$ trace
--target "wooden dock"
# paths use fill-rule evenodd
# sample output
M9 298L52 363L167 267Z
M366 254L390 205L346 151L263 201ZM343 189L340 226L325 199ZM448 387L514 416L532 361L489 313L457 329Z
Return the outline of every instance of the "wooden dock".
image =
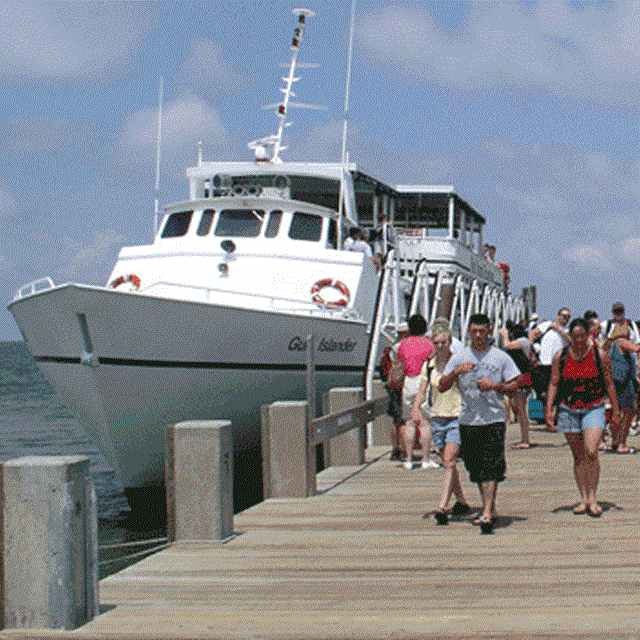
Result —
M75 632L4 630L0 638L152 639L203 638L291 639L446 638L640 638L639 479L640 456L601 454L600 501L606 512L598 519L571 513L577 498L570 453L562 435L533 430L531 438L540 445L526 451L507 451L507 478L497 494L500 519L494 534L484 536L465 518L440 527L428 513L437 504L442 476L441 470L406 470L390 460L388 447L368 450L368 463L361 467L331 468L318 475L319 495L310 499L268 500L235 516L235 537L224 543L180 542L100 582L101 615ZM464 488L471 504L478 506L478 494L460 464ZM509 442L517 439L517 427L509 426Z

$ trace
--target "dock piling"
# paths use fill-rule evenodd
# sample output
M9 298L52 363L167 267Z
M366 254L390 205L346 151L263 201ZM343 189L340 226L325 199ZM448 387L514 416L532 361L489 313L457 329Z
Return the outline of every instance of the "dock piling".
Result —
M180 540L184 539L199 540L226 539L233 535L233 451L231 422L226 420L214 421L189 421L167 426L165 464L167 499L167 535L170 540Z
M98 612L98 567L96 499L89 468L89 459L85 456L32 456L7 461L2 464L2 604L3 624L5 628L75 629L91 620Z

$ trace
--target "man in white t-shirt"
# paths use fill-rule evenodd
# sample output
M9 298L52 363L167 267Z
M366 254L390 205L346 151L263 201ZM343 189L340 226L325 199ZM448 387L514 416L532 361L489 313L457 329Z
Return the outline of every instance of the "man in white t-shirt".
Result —
M533 344L540 338L540 349L538 353L538 365L532 376L532 384L539 400L545 404L548 385L550 378L553 359L556 353L570 342L567 326L571 318L571 314L569 308L563 307L558 311L557 318L554 322L546 321L539 324L529 335L529 339ZM552 428L548 430L556 430Z
M516 392L520 372L514 362L504 351L489 345L490 321L485 314L473 314L469 319L469 332L471 344L452 356L446 364L438 386L440 392L445 392L457 383L461 395L462 407L459 419L461 442L461 455L472 482L477 483L482 501L482 513L474 523L481 525L481 533L492 533L496 517L495 501L498 483L504 479L506 464L504 455L505 417L504 395Z

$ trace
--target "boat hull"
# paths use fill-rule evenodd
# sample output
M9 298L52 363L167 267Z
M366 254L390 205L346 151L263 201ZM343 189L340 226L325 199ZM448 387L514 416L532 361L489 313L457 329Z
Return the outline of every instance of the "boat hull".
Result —
M158 486L164 480L164 432L167 424L194 419L227 419L232 421L238 472L243 473L242 457L259 462L260 406L278 400L306 398L306 335L316 335L316 367L319 396L333 386L361 386L369 340L366 323L322 314L313 316L274 311L259 311L168 299L80 285L65 285L16 301L9 306L25 338L28 348L53 388L69 406L120 474L124 487Z

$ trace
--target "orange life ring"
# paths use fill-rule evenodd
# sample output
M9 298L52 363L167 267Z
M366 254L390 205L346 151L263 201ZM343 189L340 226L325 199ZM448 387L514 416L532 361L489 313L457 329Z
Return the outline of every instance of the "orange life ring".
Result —
M351 296L349 289L344 283L338 280L329 278L325 278L315 282L311 289L312 301L317 304L324 307L343 307L347 306L350 300ZM323 288L333 288L342 294L339 299L332 301L326 301L320 293Z
M109 286L114 289L127 282L131 283L136 290L140 290L141 281L140 277L134 274L130 274L126 275L122 275L112 281Z

